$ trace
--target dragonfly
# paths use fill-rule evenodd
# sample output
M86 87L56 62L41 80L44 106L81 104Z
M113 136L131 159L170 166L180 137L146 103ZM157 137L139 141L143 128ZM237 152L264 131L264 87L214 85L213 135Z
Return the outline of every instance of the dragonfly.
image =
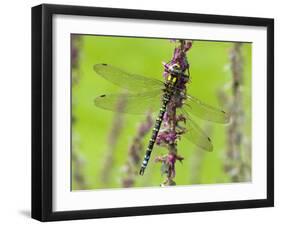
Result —
M113 94L104 94L96 97L94 101L96 106L103 109L111 111L134 114L143 114L147 112L158 112L154 127L140 169L139 174L143 175L151 155L165 113L168 105L171 99L177 92L177 84L181 77L190 78L189 71L187 72L182 71L179 65L176 63L168 67L168 76L165 82L157 79L136 74L130 73L112 65L106 64L95 64L93 68L96 73L105 79L125 90L126 90L126 93ZM186 98L181 108L184 115L187 118L186 123L187 132L181 135L188 139L188 140L202 149L208 151L213 151L213 146L211 140L199 126L194 121L191 117L190 114L194 115L202 119L218 123L229 123L229 116L225 111L218 109L203 102L189 93L186 93ZM120 101L120 97L124 99L126 103L123 108L116 107Z

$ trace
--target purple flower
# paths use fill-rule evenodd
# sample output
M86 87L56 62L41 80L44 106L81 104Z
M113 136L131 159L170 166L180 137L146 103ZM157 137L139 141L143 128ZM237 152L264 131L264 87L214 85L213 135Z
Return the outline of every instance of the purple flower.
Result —
M166 144L171 144L176 142L177 136L176 132L172 131L160 131L157 137L156 142L157 145Z
M161 162L162 164L162 174L167 174L167 178L170 180L175 177L176 174L175 169L175 164L178 159L180 162L184 159L183 157L178 155L173 152L171 152L164 156L159 156L155 158L155 162Z
M184 44L183 48L184 52L187 52L192 46L192 41L185 41Z
M153 120L151 114L148 114L146 119L146 123L141 124L138 130L139 132L140 137L142 137L147 133L148 133L151 128L153 125Z
M166 180L162 184L162 186L173 185L177 184L173 180L176 174L175 169L175 165L177 160L182 161L184 157L177 155L177 142L180 138L186 131L185 127L180 125L181 122L186 123L186 118L182 115L177 115L177 109L182 107L183 102L186 98L186 85L189 81L189 71L187 75L183 75L179 76L176 86L177 90L175 92L172 96L167 106L165 114L164 114L162 126L160 130L156 139L156 144L164 146L168 148L168 154L164 156L160 156L155 159L156 162L162 162L161 173L167 175ZM189 70L189 66L186 54L192 46L192 42L184 40L179 40L178 42L179 44L174 50L173 56L170 62L166 63L164 62L162 63L164 67L163 77L167 80L168 76L173 68L177 65L179 65L181 71L185 72Z
M76 68L78 66L79 50L79 44L80 36L78 35L72 35L71 38L71 62L72 68Z

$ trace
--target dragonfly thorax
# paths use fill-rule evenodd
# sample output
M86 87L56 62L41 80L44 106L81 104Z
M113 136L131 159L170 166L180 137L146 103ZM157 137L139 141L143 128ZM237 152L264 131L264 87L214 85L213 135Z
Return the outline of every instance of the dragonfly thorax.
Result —
M176 63L168 66L166 66L166 72L168 72L167 83L173 86L180 81L185 83L189 81L189 75L185 75L185 73L183 69L182 69L178 63Z

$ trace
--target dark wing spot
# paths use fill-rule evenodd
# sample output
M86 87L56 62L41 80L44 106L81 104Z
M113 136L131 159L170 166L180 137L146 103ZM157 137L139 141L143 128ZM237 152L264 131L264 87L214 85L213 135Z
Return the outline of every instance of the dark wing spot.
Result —
M104 94L99 97L105 97L107 95Z
M104 63L101 65L106 66L108 65Z
M211 143L211 140L208 136L208 139Z

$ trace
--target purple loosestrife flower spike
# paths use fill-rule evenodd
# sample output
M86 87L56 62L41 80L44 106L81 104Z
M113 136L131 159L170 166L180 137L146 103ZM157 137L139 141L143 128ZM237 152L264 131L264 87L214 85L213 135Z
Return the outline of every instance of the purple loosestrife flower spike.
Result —
M162 174L166 175L165 181L160 186L168 186L177 184L173 180L176 174L176 170L175 165L177 160L182 161L183 157L179 156L177 153L177 143L183 133L184 134L186 132L185 128L178 125L182 122L185 123L186 119L183 115L177 113L177 108L181 108L183 102L186 98L186 91L187 87L186 85L189 81L189 65L186 54L192 46L192 42L185 40L180 40L176 42L180 44L175 47L171 61L167 63L163 62L164 69L163 76L166 81L169 75L169 68L174 65L177 64L184 73L187 72L187 76L179 76L177 84L177 92L174 93L170 101L167 106L165 114L164 114L162 126L159 132L156 140L156 144L160 146L166 147L168 150L168 154L161 156L157 156L155 160L157 162L162 162Z
M153 125L153 121L151 113L148 113L146 118L144 122L143 122L139 125L137 133L133 139L133 141L129 148L128 153L128 158L125 164L124 169L124 176L122 180L122 186L128 188L128 187L132 187L135 183L136 178L137 174L136 166L138 166L141 159L140 153L143 148L143 140L144 138L151 129Z

